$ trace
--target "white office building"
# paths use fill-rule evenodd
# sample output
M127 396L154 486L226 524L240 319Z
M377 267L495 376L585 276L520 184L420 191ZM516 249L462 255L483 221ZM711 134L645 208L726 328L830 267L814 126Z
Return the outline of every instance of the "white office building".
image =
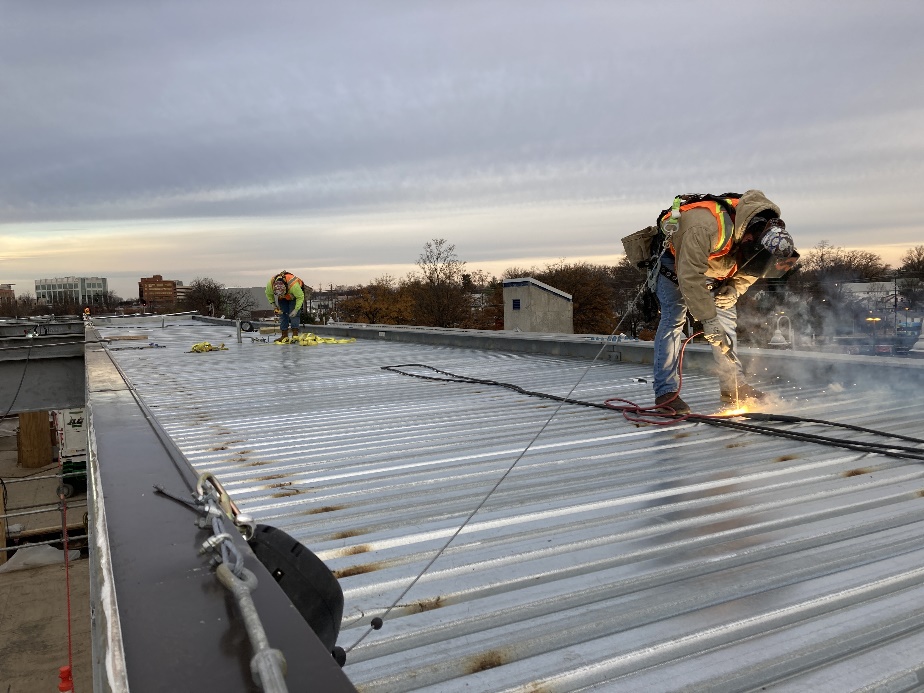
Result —
M71 302L83 305L101 304L108 290L107 279L99 277L60 277L62 278L35 279L35 294L37 300L48 304L57 303L61 304Z

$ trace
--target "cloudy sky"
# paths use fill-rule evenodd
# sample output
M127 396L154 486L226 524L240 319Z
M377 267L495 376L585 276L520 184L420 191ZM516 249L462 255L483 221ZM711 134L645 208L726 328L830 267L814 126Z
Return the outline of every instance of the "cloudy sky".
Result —
M774 0L749 2L633 0L410 0L247 2L237 0L59 1L0 0L0 283L15 282L18 293L33 291L35 278L72 275L106 276L119 295L136 296L138 277L156 274L186 281L206 275L231 286L258 285L284 267L314 285L363 283L382 275L404 276L430 238L445 237L470 268L494 272L561 259L616 262L622 236L648 225L676 193L761 189L780 206L801 250L826 239L836 246L873 250L895 266L905 250L924 241L924 1Z

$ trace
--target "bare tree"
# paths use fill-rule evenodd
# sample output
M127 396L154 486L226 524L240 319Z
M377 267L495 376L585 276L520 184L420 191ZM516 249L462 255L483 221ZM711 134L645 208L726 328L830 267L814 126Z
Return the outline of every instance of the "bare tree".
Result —
M249 318L251 313L257 306L256 301L248 289L242 288L224 289L221 293L221 303L216 309L219 314L231 319L238 319Z
M900 270L907 275L914 276L920 279L924 279L924 245L918 245L908 250L901 258L902 264Z
M852 250L832 246L828 241L822 240L800 260L800 266L803 272L809 273L826 280L847 281L872 281L878 279L890 269L889 265L883 262L881 256L868 251Z
M204 315L210 315L210 303L214 310L214 314L218 315L221 307L224 285L208 277L201 278L197 277L190 284L183 301L184 307L188 310L195 310Z
M469 319L471 311L470 301L463 287L463 276L466 263L458 259L455 253L455 246L444 239L434 239L425 244L424 251L419 257L416 263L423 277L412 277L407 284L414 299L414 317L416 324L440 327L454 327L461 326Z

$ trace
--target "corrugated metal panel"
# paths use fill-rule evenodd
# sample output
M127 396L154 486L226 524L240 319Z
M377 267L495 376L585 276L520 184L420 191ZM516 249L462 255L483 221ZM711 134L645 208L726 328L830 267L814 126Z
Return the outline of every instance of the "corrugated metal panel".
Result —
M562 396L583 376L574 398L600 402L615 395L650 404L649 367L552 357L370 341L310 347L235 342L231 329L180 325L152 331L152 339L166 348L125 349L113 353L147 405L197 469L216 473L245 511L292 534L316 552L340 577L347 604L340 644L348 648L368 632L369 622L395 602L476 507L481 509L386 618L386 623L348 653L347 674L362 691L437 691L713 690L747 690L774 683L787 690L852 690L886 681L896 691L916 686L924 627L924 468L917 462L694 424L635 427L614 412L564 405L488 500L486 496L554 413L559 404L483 385L427 382L382 371L381 366L421 362L458 374L507 382ZM884 384L882 394L802 380L767 384L775 399L762 410L831 420L920 436L924 396ZM683 396L698 412L718 411L717 385L709 377L686 375ZM224 342L229 351L186 354L193 342ZM831 430L795 423L786 427L832 435ZM834 436L863 438L840 430Z

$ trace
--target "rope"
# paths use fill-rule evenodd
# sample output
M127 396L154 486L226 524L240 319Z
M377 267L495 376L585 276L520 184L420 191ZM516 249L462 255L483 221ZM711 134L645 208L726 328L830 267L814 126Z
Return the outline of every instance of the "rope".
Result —
M611 398L604 401L605 406L622 412L625 419L632 423L642 423L658 425L672 425L689 419L692 414L678 415L669 404L679 398L682 389L683 371L683 361L686 347L692 339L702 333L698 332L685 339L682 344L678 361L678 388L676 393L668 400L659 405L654 405L646 407L641 406L629 400L621 398ZM611 402L623 402L625 405L615 405Z
M437 372L448 377L450 382L460 382L502 386L528 395L539 396L560 402L525 447L488 492L425 566L402 592L386 609L382 616L373 622L357 640L343 651L348 653L363 641L372 631L380 628L384 620L451 544L508 476L556 416L564 404L578 404L599 408L610 408L603 405L573 400L571 396L608 345L608 341L604 340L599 350L564 398L543 393L533 393L515 385L455 375L423 364L406 364L402 366L383 366L382 370L389 370L404 375L432 380L446 380L446 378L437 378L406 373L396 369L404 367L417 366ZM646 288L644 282L626 312L608 337L616 333Z

